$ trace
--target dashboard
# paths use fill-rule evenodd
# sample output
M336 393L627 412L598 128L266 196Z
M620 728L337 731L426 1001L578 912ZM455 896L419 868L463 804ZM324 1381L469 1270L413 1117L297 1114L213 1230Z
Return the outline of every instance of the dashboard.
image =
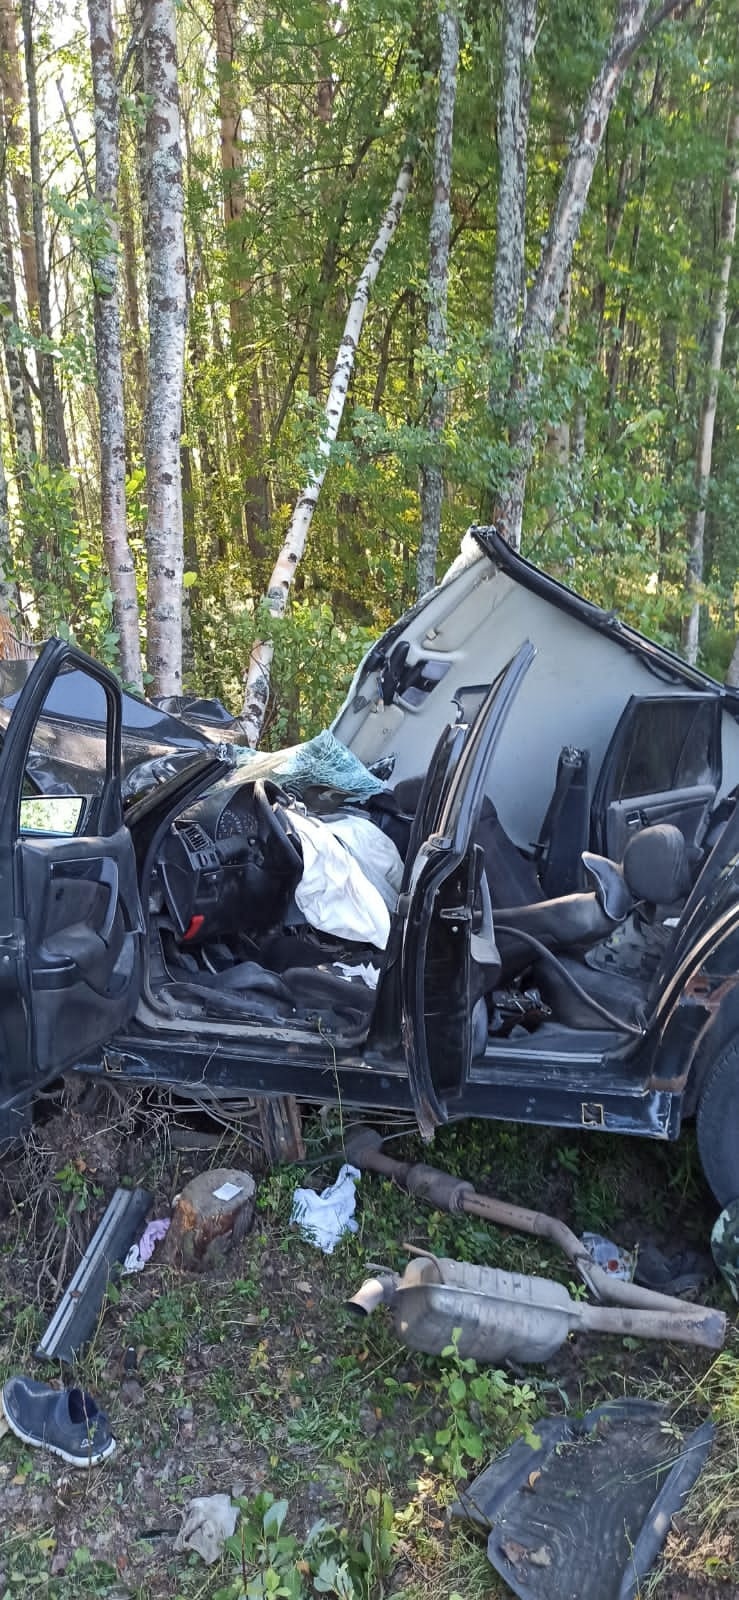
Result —
M298 838L281 803L284 797L274 784L258 780L246 781L238 770L217 783L174 821L161 848L158 865L165 901L179 939L192 946L236 933L255 934L280 924L302 872L302 857Z

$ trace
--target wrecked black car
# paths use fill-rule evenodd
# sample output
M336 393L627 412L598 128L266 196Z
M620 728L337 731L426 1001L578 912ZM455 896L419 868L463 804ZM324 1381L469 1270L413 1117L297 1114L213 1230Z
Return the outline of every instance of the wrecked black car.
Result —
M238 748L238 728L208 709L190 720L125 696L106 669L59 640L45 646L35 664L4 663L0 685L0 1137L22 1126L35 1091L67 1068L224 1098L296 1096L301 1101L413 1114L426 1138L441 1123L470 1115L673 1139L693 1114L706 1178L723 1205L739 1193L739 697L514 555L493 529L472 529L448 579L387 631L362 662L331 734L293 752L267 755Z

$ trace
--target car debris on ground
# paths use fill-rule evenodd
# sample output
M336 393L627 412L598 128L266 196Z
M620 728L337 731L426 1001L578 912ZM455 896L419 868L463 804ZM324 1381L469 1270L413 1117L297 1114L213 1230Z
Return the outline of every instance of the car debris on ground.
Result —
M538 1422L536 1440L519 1439L461 1493L452 1513L488 1534L487 1550L490 1563L522 1600L635 1600L665 1541L671 1525L706 1462L715 1434L710 1420L686 1434L672 1424L667 1406L635 1398L603 1403L580 1418L554 1417Z
M392 1179L410 1193L443 1210L475 1216L502 1227L538 1237L557 1245L573 1265L588 1289L604 1305L648 1312L673 1314L675 1330L691 1326L696 1336L687 1340L719 1349L725 1336L726 1318L720 1313L698 1305L687 1306L680 1299L623 1279L600 1265L573 1231L558 1218L508 1203L476 1191L470 1181L447 1173L423 1163L400 1162L384 1153L382 1135L370 1128L359 1126L343 1141L346 1154L362 1168Z
M152 1192L142 1188L117 1188L64 1294L36 1348L37 1359L72 1361L94 1331L109 1281L124 1261L142 1227L153 1201Z
M346 1305L368 1315L381 1301L392 1308L397 1337L412 1349L439 1356L456 1341L459 1357L485 1363L522 1362L541 1363L549 1360L573 1332L592 1332L683 1343L720 1350L725 1339L726 1317L720 1312L706 1307L684 1306L668 1310L591 1305L584 1300L573 1300L564 1286L552 1280L443 1258L418 1250L402 1275L386 1273L367 1279Z
M629 1282L634 1279L636 1259L634 1252L627 1251L612 1241L599 1234L586 1231L581 1236L583 1244L593 1260L613 1277Z
M170 1226L170 1218L160 1218L149 1221L140 1239L136 1244L132 1245L125 1258L122 1269L122 1276L129 1275L143 1270L146 1265L152 1258L157 1244L165 1238Z

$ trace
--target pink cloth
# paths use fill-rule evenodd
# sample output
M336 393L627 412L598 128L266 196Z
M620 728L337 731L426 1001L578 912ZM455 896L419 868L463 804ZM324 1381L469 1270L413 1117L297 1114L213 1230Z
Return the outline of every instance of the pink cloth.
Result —
M141 1271L153 1255L156 1244L165 1237L170 1225L170 1218L152 1220L148 1223L138 1244L132 1246L127 1255L123 1267L123 1275Z

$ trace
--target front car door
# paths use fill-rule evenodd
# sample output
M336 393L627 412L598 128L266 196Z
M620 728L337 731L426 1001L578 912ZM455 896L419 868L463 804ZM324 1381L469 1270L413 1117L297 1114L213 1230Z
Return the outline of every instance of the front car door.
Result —
M16 703L4 736L0 760L0 1125L12 1126L12 1109L26 1102L40 1085L76 1062L134 1015L141 982L143 926L133 845L121 815L121 696L116 680L105 669L60 640L52 640L42 651ZM80 686L78 717L58 716L53 689L61 673L76 671Z
M401 963L402 1025L412 1098L420 1130L425 1138L447 1118L446 1099L458 1093L466 1080L472 1056L472 1019L475 1003L486 987L492 987L499 968L488 885L485 880L483 850L474 840L494 748L521 682L536 654L527 641L494 683L466 734L461 754L452 741L447 748L455 751L454 768L447 783L437 783L441 807L413 861L403 938Z

